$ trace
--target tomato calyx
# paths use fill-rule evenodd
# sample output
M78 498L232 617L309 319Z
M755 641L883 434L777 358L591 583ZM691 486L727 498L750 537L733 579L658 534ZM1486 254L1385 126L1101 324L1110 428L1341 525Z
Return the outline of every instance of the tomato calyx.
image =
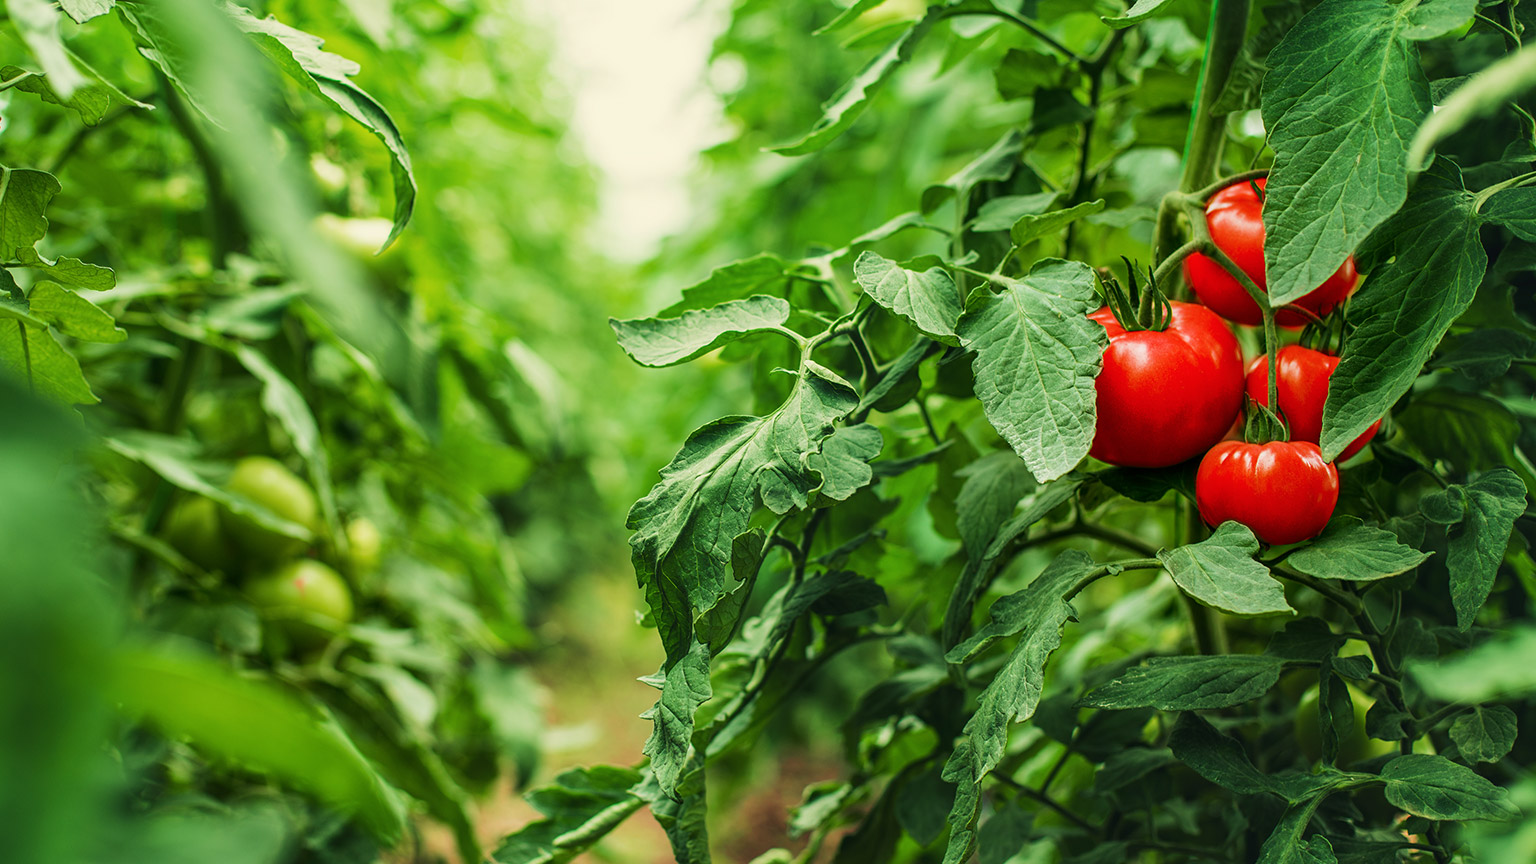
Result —
M1243 439L1249 444L1264 444L1272 442L1285 442L1290 440L1288 425L1281 415L1251 397L1245 396L1247 413Z
M1346 339L1353 326L1346 320L1342 305L1321 319L1305 310L1295 309L1311 320L1300 336L1299 345L1335 357L1342 354Z
M1158 287L1153 270L1147 270L1145 287L1139 283L1136 266L1123 255L1121 260L1125 263L1129 288L1123 287L1105 267L1099 273L1099 282L1105 302L1117 322L1126 332L1145 331L1161 332L1167 329L1172 320L1172 304Z

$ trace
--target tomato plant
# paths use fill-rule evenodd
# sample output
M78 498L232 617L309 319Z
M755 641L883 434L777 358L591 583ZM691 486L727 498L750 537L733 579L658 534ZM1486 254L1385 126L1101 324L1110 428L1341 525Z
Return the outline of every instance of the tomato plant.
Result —
M252 456L238 460L226 487L228 491L266 511L270 515L299 529L300 536L273 529L246 512L225 511L225 526L229 535L244 553L261 561L278 561L298 554L318 527L319 507L312 489L281 463L269 457Z
M1261 290L1265 290L1265 232L1261 214L1266 177L1227 186L1212 196L1204 211L1210 238ZM1184 273L1194 294L1201 302L1228 320L1251 326L1261 324L1262 316L1259 306L1238 281L1219 264L1204 254L1195 253L1184 259ZM1294 300L1293 304L1314 318L1323 318L1353 293L1359 280L1353 257L1346 257L1336 270L1313 290ZM1299 327L1311 320L1307 315L1290 309L1276 312L1276 323L1288 327Z
M1242 355L1239 343L1221 320L1202 306L1174 301L1165 330L1125 330L1107 306L1088 316L1105 327L1109 340L1102 371L1096 376L1096 428L1089 456L1116 465L1148 468L1174 465L1199 456L1225 435L1242 406L1241 384Z
M1278 413L1288 426L1291 439L1319 443L1329 378L1340 362L1337 357L1300 345L1286 345L1277 351L1277 367ZM1268 407L1268 359L1260 356L1249 366L1245 386L1247 396L1259 404ZM1337 462L1345 462L1361 450L1375 435L1382 424L1379 419L1340 452Z

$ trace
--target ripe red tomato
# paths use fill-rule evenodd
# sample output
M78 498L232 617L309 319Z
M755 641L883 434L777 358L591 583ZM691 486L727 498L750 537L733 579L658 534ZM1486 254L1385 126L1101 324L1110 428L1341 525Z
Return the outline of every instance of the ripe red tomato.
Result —
M1291 440L1319 443L1324 405L1327 397L1329 378L1341 361L1337 357L1298 345L1281 347L1277 353L1277 389L1280 413L1289 425ZM1268 406L1267 357L1262 355L1249 366L1246 384L1246 394L1262 405ZM1382 423L1378 420L1341 452L1336 461L1344 462L1361 450L1376 433Z
M1104 354L1103 368L1096 380L1097 424L1090 456L1115 465L1134 467L1165 467L1192 459L1221 439L1231 426L1242 405L1242 362L1240 345L1226 324L1204 307L1192 303L1172 302L1171 321L1164 331L1125 331L1106 306L1088 316L1106 328L1110 343Z
M1318 445L1305 441L1270 442L1262 445L1228 440L1213 447L1202 460L1196 476L1196 503L1203 520L1213 527L1231 519L1248 526L1259 539L1274 546L1299 542L1320 534L1333 514L1339 495L1339 473L1334 465L1323 460Z
M1215 244L1263 290L1267 291L1263 252L1265 232L1261 219L1262 200L1248 181L1225 187L1212 197L1206 208L1207 227ZM1263 323L1261 311L1241 285L1215 261L1205 255L1193 254L1183 261L1183 272L1198 299L1223 317L1237 323L1253 326ZM1320 287L1293 302L1321 318L1329 313L1352 293L1359 280L1352 255ZM1289 327L1301 327L1308 320L1296 311L1277 311L1277 324ZM1261 190L1267 182L1263 178L1254 181Z

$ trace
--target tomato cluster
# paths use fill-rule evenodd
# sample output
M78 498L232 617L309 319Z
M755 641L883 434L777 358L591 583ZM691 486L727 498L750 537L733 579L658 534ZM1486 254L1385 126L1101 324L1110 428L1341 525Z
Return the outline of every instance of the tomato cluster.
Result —
M314 533L320 528L320 508L312 488L279 461L262 455L240 459L225 487L225 504L200 495L184 497L167 512L160 536L193 563L207 571L240 578L241 591L262 616L275 646L311 649L324 645L354 617L353 597L347 582L334 568L314 558L302 557L309 542L269 526L271 519L258 518L249 506ZM377 564L381 537L370 521L359 518L349 523L346 530L352 555L341 564L358 573Z
M1258 442L1223 440L1240 420L1245 396L1268 408L1268 359L1261 356L1244 371L1240 344L1222 319L1249 326L1262 323L1261 310L1240 284L1215 261L1195 254L1185 260L1185 274L1200 304L1172 302L1165 321L1127 326L1108 305L1088 316L1105 327L1109 339L1096 385L1097 426L1090 455L1114 465L1149 468L1172 466L1203 455L1196 476L1196 503L1204 521L1213 526L1232 519L1249 527L1262 542L1279 545L1299 542L1320 534L1332 515L1339 496L1339 472L1333 463L1323 460L1319 444L1329 379L1340 359L1298 344L1280 349L1277 355L1277 416L1289 426L1289 440ZM1264 180L1229 185L1212 197L1205 214L1213 242L1261 288L1265 289L1261 211ZM1295 327L1328 314L1352 293L1359 278L1350 258L1321 286L1295 303L1306 313L1278 310L1277 323ZM1380 420L1339 455L1346 460L1363 448L1380 427Z

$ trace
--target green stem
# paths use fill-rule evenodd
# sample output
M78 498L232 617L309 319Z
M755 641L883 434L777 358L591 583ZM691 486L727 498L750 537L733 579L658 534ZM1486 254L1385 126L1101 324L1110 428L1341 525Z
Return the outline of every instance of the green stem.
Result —
M983 14L1002 19L1033 35L1043 43L1080 67L1091 63L1088 59L1077 54L1044 31L1031 20L1019 14L1002 9L996 9L983 12L955 12L955 16L970 14Z
M1202 188L1213 180L1217 172L1224 140L1224 122L1210 111L1228 82L1232 68L1245 40L1251 0L1213 0L1204 56L1183 157L1183 171L1178 190L1188 192Z
M1285 567L1272 567L1271 572L1275 575L1309 588L1335 603L1351 615L1358 618L1362 610L1362 606L1359 600L1324 581Z
M1126 30L1115 30L1099 52L1083 69L1089 81L1088 107L1090 112L1083 125L1077 165L1069 200L1073 205L1085 199L1084 191L1089 181L1089 171L1092 143L1101 96L1104 75L1114 52L1125 36ZM1070 258L1077 222L1068 223L1065 235L1064 253Z
M1053 810L1085 831L1091 834L1098 835L1102 833L1102 829L1094 826L1082 817L1071 811L1049 796L1010 777L1005 774L998 773L991 776L1018 792L1035 801Z

